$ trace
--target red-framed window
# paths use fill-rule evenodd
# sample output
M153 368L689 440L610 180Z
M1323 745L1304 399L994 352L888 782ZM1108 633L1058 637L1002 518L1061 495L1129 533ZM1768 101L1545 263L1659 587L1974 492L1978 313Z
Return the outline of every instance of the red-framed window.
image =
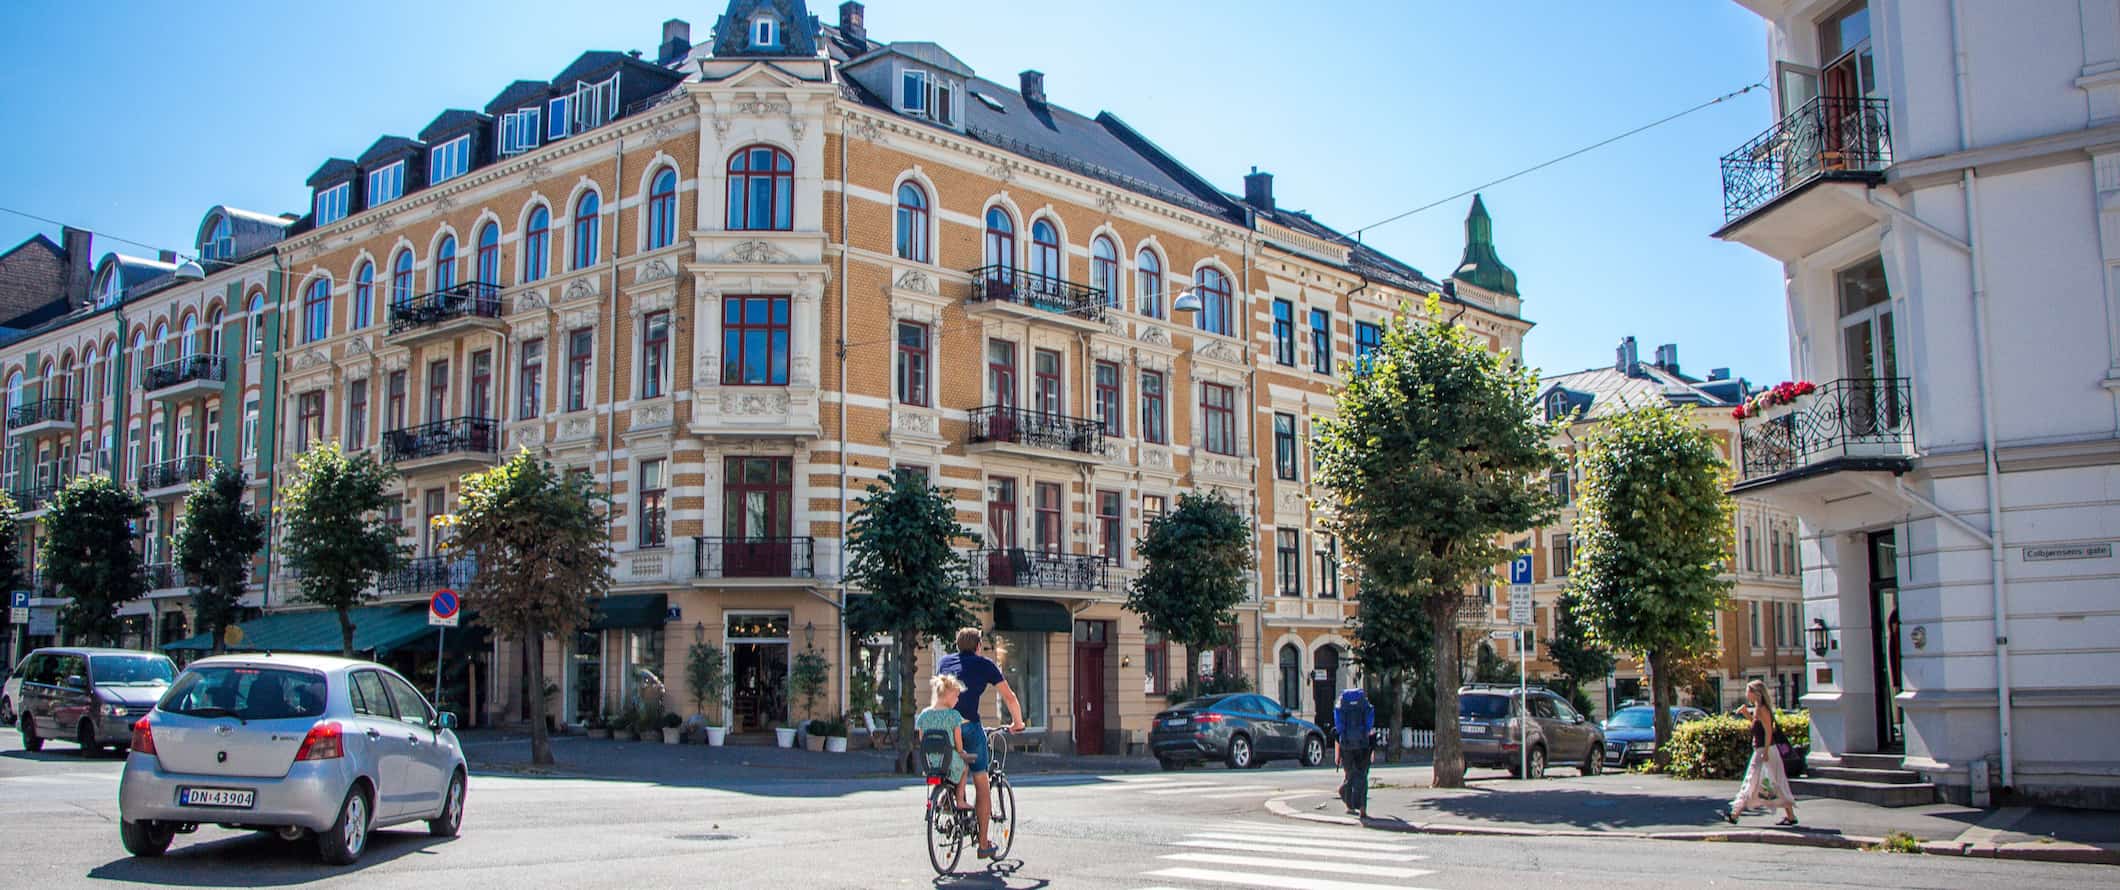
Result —
M988 386L995 404L1004 407L1013 407L1016 403L1016 390L1015 343L1003 340L988 340L987 368Z
M408 393L407 371L400 370L389 373L387 384L386 410L389 429L396 430L406 427L406 405Z
M477 282L497 287L501 282L501 262L498 226L490 222L479 230L475 262Z
M1116 362L1098 361L1094 366L1093 378L1096 419L1104 422L1106 435L1118 436L1123 434L1123 397L1121 385L1121 368Z
M665 495L667 459L657 458L642 460L639 472L638 518L636 522L638 547L655 548L665 546L667 540Z
M542 390L545 341L541 338L524 341L521 347L517 389L518 395L518 418L527 420L539 416L542 412Z
M457 242L455 236L445 236L438 247L432 272L433 290L439 292L454 287L457 282Z
M930 211L926 192L916 183L908 182L900 185L897 194L897 206L895 216L895 254L900 258L918 262L930 262L929 228L930 224Z
M424 420L430 422L445 419L447 415L449 380L449 361L445 359L430 361L427 368L428 390Z
M668 311L659 311L644 315L642 323L640 398L650 399L665 395L667 384L670 343L670 316Z
M674 170L666 168L657 173L651 182L648 203L648 250L670 246L675 240L677 217L676 197L677 191L677 176Z
M572 249L573 263L571 268L580 269L596 265L600 256L600 199L596 192L590 191L582 195L577 201L572 220Z
M1233 311L1230 282L1220 270L1210 266L1202 266L1195 276L1195 284L1202 302L1198 323L1201 330L1222 335L1233 335Z
M396 256L393 262L391 299L395 302L410 301L414 296L414 258L410 250L402 250Z
M929 328L924 324L902 321L897 324L896 353L896 393L898 401L902 404L924 407L930 405L929 380Z
M1143 371L1141 375L1141 428L1144 441L1155 444L1166 444L1168 440L1165 380L1164 373L1157 371Z
M491 417L492 379L492 364L493 354L491 350L478 350L471 354L468 395L467 416L484 419Z
M322 390L303 392L298 399L298 434L296 446L298 452L306 452L312 445L321 441L324 434L324 415L325 395Z
M1296 436L1296 421L1294 416L1286 413L1275 413L1273 417L1273 438L1275 477L1284 480L1296 480L1298 476L1298 450Z
M1151 250L1144 248L1137 254L1136 267L1136 293L1137 311L1150 318L1161 318L1163 314L1163 270L1161 258Z
M568 339L567 370L565 400L565 410L570 412L585 410L590 386L590 369L593 353L593 329L584 328L570 331Z
M348 389L347 442L349 447L358 449L365 446L367 437L367 415L369 404L369 382L365 379L350 382Z
M1201 383L1201 414L1203 425L1203 443L1206 450L1215 454L1232 455L1237 454L1237 443L1234 389L1227 385L1208 383Z
M773 146L753 145L739 150L730 156L727 167L728 189L727 230L791 230L793 203L793 160L787 152Z
M1064 407L1062 387L1061 358L1057 350L1035 349L1034 354L1034 409L1040 413L1056 415L1062 413Z
M1029 270L1031 274L1057 280L1064 279L1061 251L1056 227L1050 220L1038 219L1032 223L1032 245L1029 260Z
M551 233L550 228L550 210L540 205L531 212L522 245L523 267L521 281L528 282L540 280L549 273L549 264Z
M1014 269L1015 247L1015 232L1013 219L1006 210L998 206L989 209L985 214L984 265Z
M1116 564L1122 561L1125 545L1122 514L1123 498L1120 492L1099 489L1096 494L1097 545L1099 554L1112 563Z
M998 477L990 480L987 508L987 536L992 547L1003 549L1016 547L1018 542L1017 525L1017 501L1016 480L1012 478Z
M374 281L375 271L373 263L363 263L354 279L354 286L351 327L356 330L368 327L373 322L374 302ZM213 325L214 330L218 332L218 325Z
M734 295L723 298L723 366L722 383L726 385L786 385L788 381L790 348L790 300L788 296Z
M1035 486L1035 504L1034 529L1038 548L1045 553L1061 553L1062 531L1062 489L1058 483L1038 482Z
M330 317L330 299L331 283L328 279L320 278L311 283L305 292L303 304L304 332L304 342L314 342L329 337Z
M792 459L787 457L725 457L724 476L724 535L749 541L788 538L793 524L792 487ZM770 560L783 550L769 549L765 557Z
M1099 235L1092 240L1090 285L1104 292L1106 305L1115 308L1121 305L1119 295L1119 285L1120 277L1116 246L1108 237Z

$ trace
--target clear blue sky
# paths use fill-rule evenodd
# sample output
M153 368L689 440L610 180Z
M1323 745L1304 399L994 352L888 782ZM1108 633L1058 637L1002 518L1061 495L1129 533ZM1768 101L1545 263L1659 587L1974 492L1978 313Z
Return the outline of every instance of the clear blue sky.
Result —
M868 31L877 40L936 40L985 76L1009 84L1022 68L1042 69L1052 101L1085 113L1111 110L1230 192L1253 164L1276 175L1279 202L1344 229L1368 224L1650 121L1761 79L1766 69L1763 23L1734 3L1430 2L1204 2L877 0L868 4ZM13 73L5 104L13 138L0 142L0 203L115 235L187 250L202 212L217 202L272 213L306 208L305 178L327 157L356 155L383 133L412 136L445 107L479 108L513 78L547 79L584 49L653 50L664 18L686 18L701 41L725 3L669 0L309 3L19 2L0 4L0 47ZM1677 342L1687 371L1727 366L1759 383L1781 381L1789 364L1779 267L1751 251L1707 237L1722 222L1718 158L1769 125L1768 97L1761 90L1485 192L1501 255L1518 273L1532 330L1528 360L1551 373L1609 363L1620 336L1637 335L1645 355L1658 343ZM1467 198L1370 232L1367 240L1440 280L1459 259ZM54 228L0 214L0 244ZM837 3L817 0L811 10L830 22Z

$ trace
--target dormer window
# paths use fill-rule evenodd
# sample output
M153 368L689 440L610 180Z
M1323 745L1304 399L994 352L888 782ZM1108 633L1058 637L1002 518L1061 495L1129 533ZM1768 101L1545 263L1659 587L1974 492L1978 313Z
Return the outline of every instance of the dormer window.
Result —
M901 99L900 110L907 115L925 117L945 125L955 125L957 85L940 81L925 70L909 69L902 73Z
M1569 413L1568 399L1565 392L1557 390L1547 396L1546 413L1548 421L1558 421L1564 419Z
M338 221L347 215L349 207L350 183L342 182L316 192L314 213L316 225L325 225Z
M776 19L766 14L752 19L750 30L750 46L754 49L772 49L779 47L779 36Z
M227 216L216 214L213 219L208 234L199 246L199 257L204 260L228 260L233 258L234 252L231 228Z
M437 184L468 173L470 163L470 136L466 135L448 141L430 150L430 175L428 180L430 184Z
M114 263L106 267L94 290L96 308L103 308L117 303L124 293L118 267Z
M404 190L404 161L396 161L369 173L367 183L368 206L373 207L401 197Z
M619 100L619 75L615 74L607 80L600 83L578 83L571 105L574 117L574 132L585 132L608 122L617 116Z
M500 136L500 153L504 156L514 155L534 149L539 144L540 130L542 123L542 111L540 107L533 106L503 115L499 124Z

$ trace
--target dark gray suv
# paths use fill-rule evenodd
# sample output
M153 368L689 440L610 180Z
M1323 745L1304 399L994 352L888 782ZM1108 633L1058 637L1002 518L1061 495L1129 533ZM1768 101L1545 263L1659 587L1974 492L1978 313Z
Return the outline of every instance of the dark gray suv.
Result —
M18 668L20 675L19 701L14 704L24 749L38 752L46 740L58 739L76 742L83 756L92 756L107 746L125 748L131 743L133 722L151 710L177 675L173 662L162 654L133 650L92 648L46 648L33 651Z
M1606 740L1599 725L1578 713L1561 697L1540 687L1529 687L1521 697L1516 686L1476 684L1459 689L1459 726L1466 765L1507 769L1513 777L1523 778L1527 764L1530 778L1542 778L1549 764L1572 767L1586 776L1602 773ZM1527 707L1530 719L1524 720Z

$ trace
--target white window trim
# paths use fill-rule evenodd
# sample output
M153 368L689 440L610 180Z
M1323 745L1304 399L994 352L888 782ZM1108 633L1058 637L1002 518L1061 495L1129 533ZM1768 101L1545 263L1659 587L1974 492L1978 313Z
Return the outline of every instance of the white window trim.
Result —
M369 203L371 207L403 197L404 193L404 161L400 160L368 173ZM386 195L379 194L378 184L395 185L395 190Z
M544 126L543 105L524 108L503 114L498 126L499 155L510 156L533 150L540 144Z
M447 141L430 150L430 185L438 184L467 174L470 168L470 136L466 134Z
M344 218L349 212L350 182L341 182L318 192L315 201L314 213L316 225L326 225ZM327 216L327 208L331 211Z
M760 15L751 20L749 32L750 46L758 49L778 48L780 44L777 21L769 15Z
M898 98L902 105L901 111L910 114L924 115L928 113L929 103L928 92L931 87L931 79L926 71L917 69L904 69L901 73L901 81ZM916 81L919 85L917 89L911 91L911 96L919 101L917 105L907 102L908 95L907 84Z
M543 138L547 140L569 136L574 132L572 126L574 118L574 94L549 99L546 105L546 120Z

